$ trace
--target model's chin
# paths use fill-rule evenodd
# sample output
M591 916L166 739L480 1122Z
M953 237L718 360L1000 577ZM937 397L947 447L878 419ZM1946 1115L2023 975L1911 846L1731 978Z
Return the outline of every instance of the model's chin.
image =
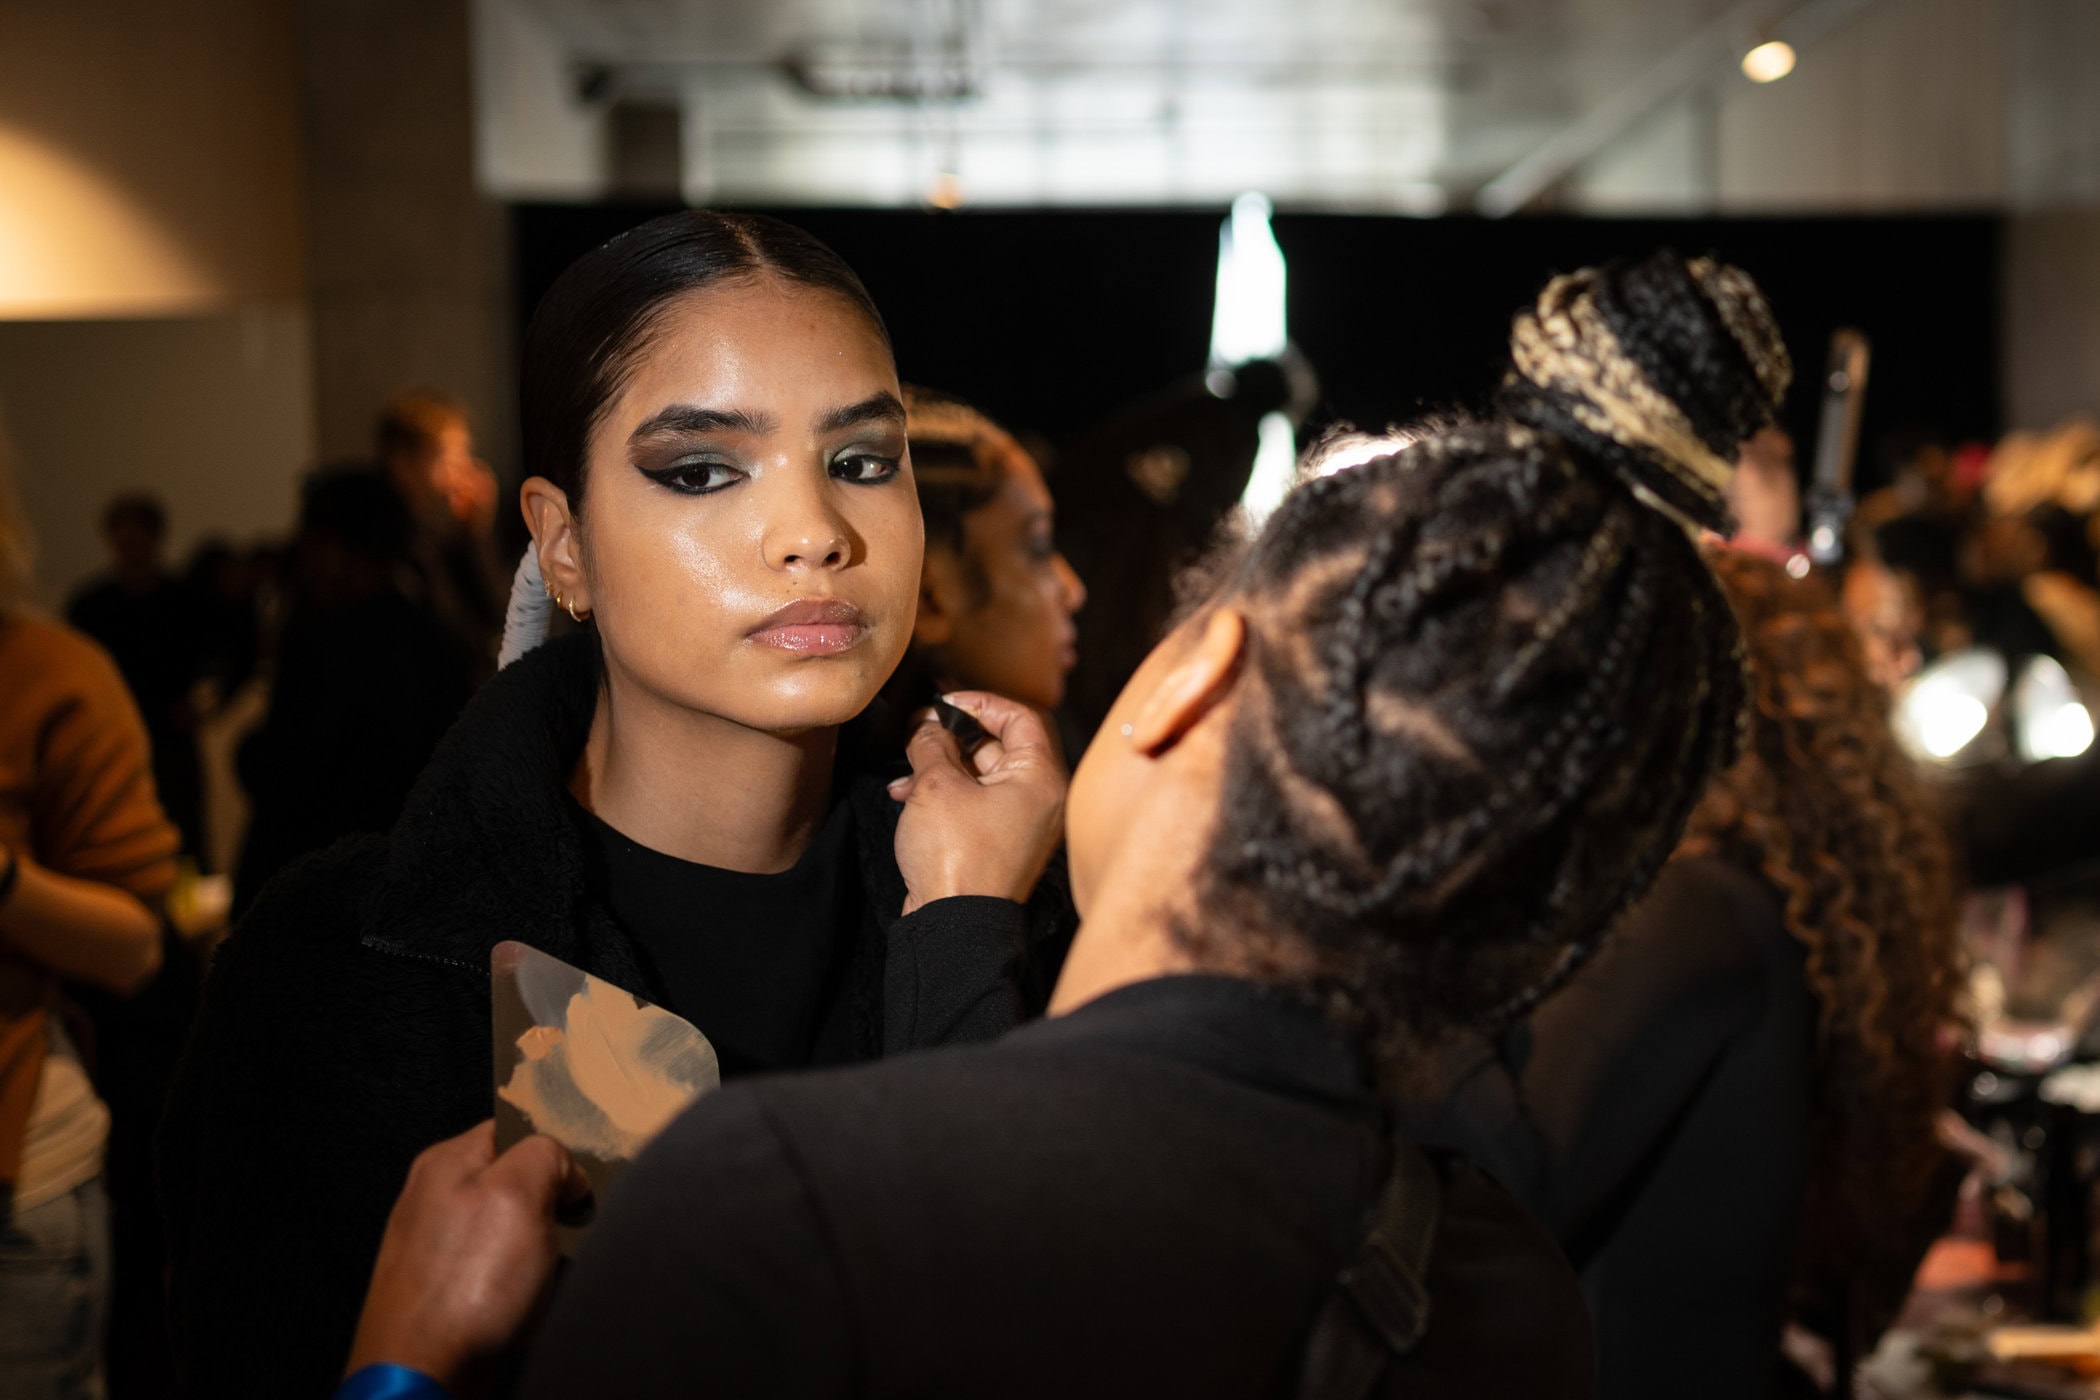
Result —
M872 702L893 668L877 668L880 658L849 653L827 656L797 656L792 664L768 668L773 673L737 700L752 727L784 732L839 726L859 716Z

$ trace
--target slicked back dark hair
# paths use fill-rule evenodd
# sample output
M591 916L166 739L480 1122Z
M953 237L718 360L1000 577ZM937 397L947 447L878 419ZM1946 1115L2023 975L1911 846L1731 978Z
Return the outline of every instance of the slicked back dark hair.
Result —
M534 312L523 343L520 392L523 457L527 476L543 476L566 491L572 511L581 513L589 437L607 406L617 396L669 304L684 295L723 283L772 276L839 295L863 314L888 346L887 328L860 279L830 247L795 226L767 216L688 210L656 218L617 236L582 256L557 278Z
M1525 1011L1593 952L1616 913L1648 887L1712 775L1734 754L1745 696L1738 629L1691 531L1728 525L1713 468L1769 417L1789 373L1776 331L1755 287L1736 270L1662 255L1557 279L1517 322L1504 418L1447 425L1401 450L1306 484L1282 504L1222 589L1249 620L1248 669L1199 902L1207 915L1180 930L1195 951L1308 993L1392 1060L1406 1040L1463 1025L1492 1028Z

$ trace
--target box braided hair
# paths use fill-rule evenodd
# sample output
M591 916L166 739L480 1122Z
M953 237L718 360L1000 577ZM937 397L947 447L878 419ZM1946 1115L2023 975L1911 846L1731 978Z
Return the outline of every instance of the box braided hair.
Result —
M1283 504L1222 585L1249 622L1247 677L1198 903L1205 918L1184 920L1177 934L1200 959L1226 961L1312 997L1392 1066L1411 1040L1461 1026L1492 1028L1526 1011L1594 952L1612 918L1651 883L1711 776L1734 756L1746 693L1737 628L1694 533L1729 528L1723 493L1738 444L1770 418L1791 374L1784 346L1756 286L1738 269L1664 252L1556 278L1514 325L1512 365L1492 420L1449 423L1407 446L1307 483ZM1235 938L1207 934L1207 920L1229 922Z

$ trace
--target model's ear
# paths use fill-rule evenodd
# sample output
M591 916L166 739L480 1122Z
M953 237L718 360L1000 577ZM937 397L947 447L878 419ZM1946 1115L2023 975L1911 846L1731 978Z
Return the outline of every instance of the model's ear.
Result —
M520 488L520 504L539 557L541 575L547 587L579 613L595 609L584 570L579 527L565 492L546 478L535 476L526 480Z
M1131 742L1142 753L1155 757L1170 749L1231 692L1246 645L1245 616L1230 606L1218 605L1191 627L1191 634L1166 674L1145 698L1132 725Z
M953 551L942 545L929 545L925 550L917 615L913 636L914 645L921 648L935 648L946 644L953 639L958 621L968 610L970 594L962 562Z

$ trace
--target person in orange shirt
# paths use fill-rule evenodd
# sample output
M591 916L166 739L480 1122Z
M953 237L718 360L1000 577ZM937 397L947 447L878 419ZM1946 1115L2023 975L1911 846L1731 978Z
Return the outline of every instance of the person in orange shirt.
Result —
M162 956L160 902L174 881L178 836L156 800L145 726L112 660L87 637L35 614L27 605L31 555L27 525L15 501L9 460L0 444L0 1394L67 1397L101 1395L101 1345L109 1294L108 1208L100 1180L110 1117L53 1011L62 978L125 993L139 989L156 973Z

